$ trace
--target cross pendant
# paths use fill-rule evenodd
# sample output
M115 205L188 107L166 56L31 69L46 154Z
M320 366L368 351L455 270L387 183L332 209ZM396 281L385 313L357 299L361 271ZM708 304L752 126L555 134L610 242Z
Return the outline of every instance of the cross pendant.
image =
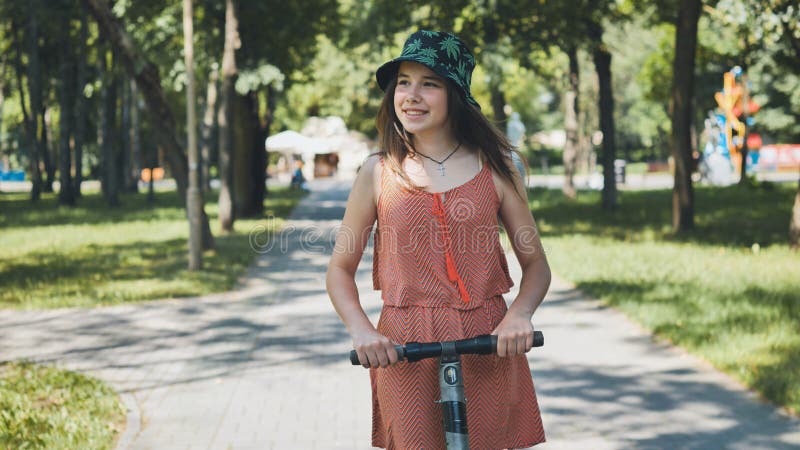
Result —
M445 176L445 169L443 165L444 164L440 164L438 168L439 171L441 176Z

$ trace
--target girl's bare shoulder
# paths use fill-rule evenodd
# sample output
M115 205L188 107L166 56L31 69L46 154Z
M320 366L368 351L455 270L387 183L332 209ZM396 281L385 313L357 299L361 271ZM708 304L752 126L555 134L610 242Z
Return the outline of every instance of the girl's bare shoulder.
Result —
M489 168L491 172L493 181L496 189L499 200L502 202L505 196L516 191L517 187L515 182L512 182L495 170L490 166ZM510 155L504 155L503 161L505 164L513 174L517 171L511 159ZM483 164L488 164L486 157L482 155L483 160Z
M383 169L382 159L383 155L379 152L371 154L365 159L360 168L357 179L357 184L361 184L365 190L367 189L374 195L374 199L377 199L379 195L381 173Z

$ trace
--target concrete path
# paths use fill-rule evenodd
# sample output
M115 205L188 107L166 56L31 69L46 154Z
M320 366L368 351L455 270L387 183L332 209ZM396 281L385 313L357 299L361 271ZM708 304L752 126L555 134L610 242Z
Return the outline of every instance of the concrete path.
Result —
M269 240L257 229L252 232L254 246L262 255L234 292L204 297L103 308L0 313L0 360L25 358L85 371L112 383L122 394L130 410L128 427L117 448L123 449L368 449L371 419L368 374L346 361L350 340L331 307L324 288L324 275L332 246L333 230L341 218L349 184L331 181L313 183L315 191L298 206L288 227L266 248L257 246ZM546 346L529 354L549 441L538 449L800 449L800 420L789 418L762 403L705 364L677 350L653 343L649 336L618 313L588 299L558 279L534 321L545 334ZM376 319L380 308L379 296L371 290L371 256L366 254L357 278L366 310ZM510 257L514 278L518 280L519 268Z

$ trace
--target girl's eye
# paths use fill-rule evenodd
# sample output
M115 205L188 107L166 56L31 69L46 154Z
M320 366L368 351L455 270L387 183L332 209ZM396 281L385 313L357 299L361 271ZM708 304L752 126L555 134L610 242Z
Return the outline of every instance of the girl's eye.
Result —
M432 82L427 82L423 85L430 87L438 87L440 86L436 83Z
M404 86L409 84L410 83L406 80L400 80L399 82L398 80L398 85L402 85Z

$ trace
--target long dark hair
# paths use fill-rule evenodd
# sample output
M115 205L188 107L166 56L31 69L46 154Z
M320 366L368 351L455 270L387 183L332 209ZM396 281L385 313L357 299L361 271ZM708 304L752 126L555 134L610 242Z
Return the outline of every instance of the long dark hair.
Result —
M516 187L514 178L519 171L513 169L511 156L512 152L518 152L508 140L482 113L479 108L467 102L463 95L451 81L445 79L448 99L448 112L451 131L462 144L478 149L493 170ZM389 170L400 178L405 186L412 189L423 190L424 186L415 185L402 168L402 163L407 155L414 150L413 139L408 138L395 112L394 105L394 96L397 80L396 75L388 84L376 118L376 125L381 149L380 154L384 156L384 161ZM516 193L522 195L521 191Z

